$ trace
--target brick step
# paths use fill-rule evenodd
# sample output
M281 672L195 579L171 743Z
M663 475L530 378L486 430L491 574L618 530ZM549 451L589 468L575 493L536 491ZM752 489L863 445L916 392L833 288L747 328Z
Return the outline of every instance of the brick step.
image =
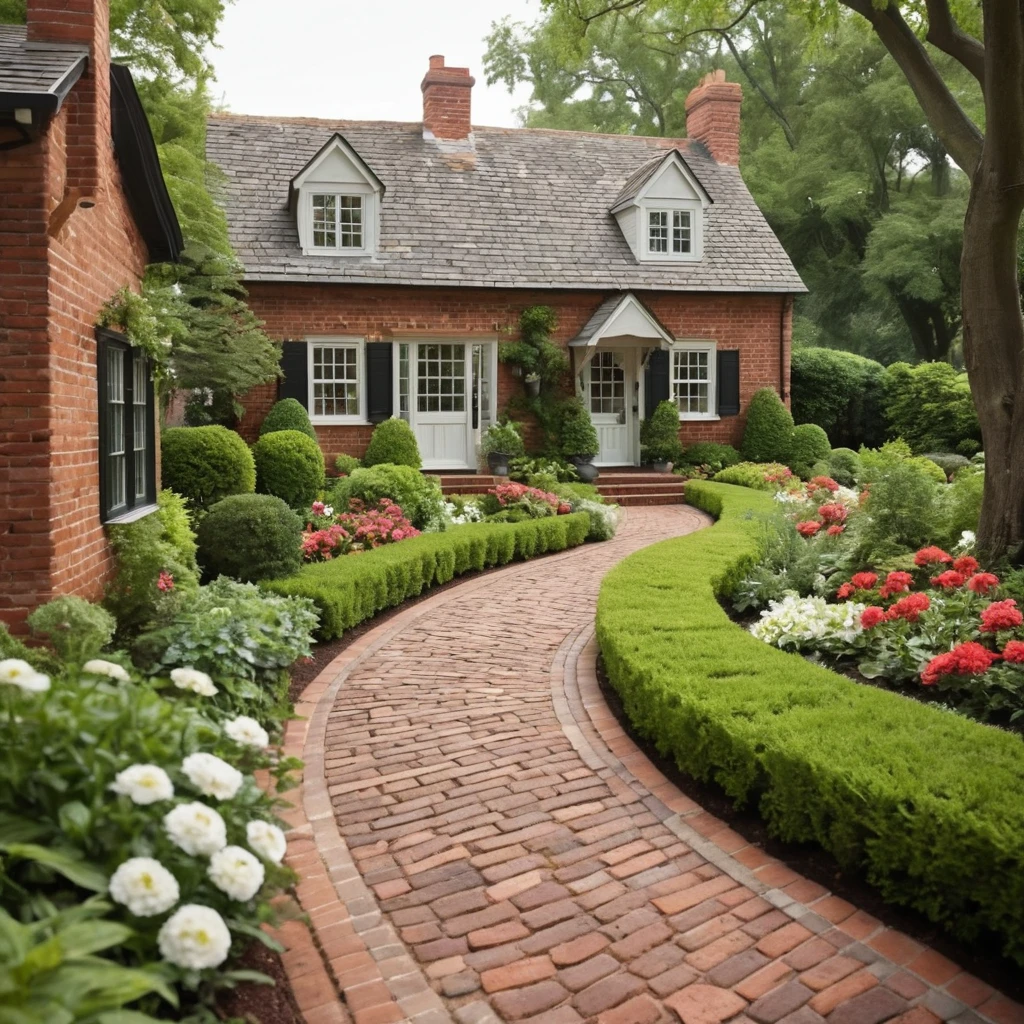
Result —
M598 491L602 496L613 496L617 494L648 493L681 493L684 489L681 480L672 481L626 483L606 483L600 479L596 482Z
M681 490L677 493L638 493L610 496L609 501L622 506L644 506L685 504L685 494Z
M599 486L606 484L614 485L629 484L643 484L673 482L677 483L682 479L672 474L656 473L611 471L600 473L597 482Z

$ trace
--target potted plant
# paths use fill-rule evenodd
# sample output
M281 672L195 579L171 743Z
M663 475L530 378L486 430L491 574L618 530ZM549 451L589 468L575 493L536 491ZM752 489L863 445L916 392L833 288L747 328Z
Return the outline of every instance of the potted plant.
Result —
M574 398L565 403L563 411L561 429L561 449L563 456L575 467L581 481L590 482L598 478L599 470L592 464L600 449L598 436L586 407L579 398Z
M525 380L525 386L526 392L529 397L534 398L538 396L540 392L541 382L541 375L536 372L526 373Z
M668 399L659 403L650 417L642 422L640 435L642 460L652 465L654 471L667 473L671 471L673 463L681 459L682 447L679 438L679 413L677 405Z
M515 423L509 421L504 423L495 423L488 428L481 441L481 452L486 458L491 474L498 476L508 476L510 459L525 455L524 443Z

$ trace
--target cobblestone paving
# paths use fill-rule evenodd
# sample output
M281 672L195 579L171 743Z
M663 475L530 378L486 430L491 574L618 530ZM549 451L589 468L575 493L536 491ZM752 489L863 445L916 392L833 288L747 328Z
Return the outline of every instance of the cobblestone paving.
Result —
M600 580L609 568L634 549L704 525L699 514L682 506L632 509L616 540L511 569L441 595L355 659L326 717L323 774L338 830L377 906L349 908L354 920L361 911L389 945L375 951L373 933L362 936L381 967L413 958L420 968L388 983L404 1007L423 1005L422 1016L405 1010L412 1021L526 1021L530 1024L626 1024L748 1022L759 1024L875 1024L898 1017L899 1024L1020 1020L1020 1008L945 960L765 857L665 783L624 737L610 739L601 758L587 754L566 723L581 703L559 697L560 665L592 623ZM702 836L714 831L714 853Z

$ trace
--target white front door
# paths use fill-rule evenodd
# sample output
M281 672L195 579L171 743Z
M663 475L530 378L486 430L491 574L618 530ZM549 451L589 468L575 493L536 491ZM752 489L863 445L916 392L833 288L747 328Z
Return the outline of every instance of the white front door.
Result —
M413 397L412 423L425 469L465 469L475 465L470 394L472 371L469 356L469 346L463 343L430 343L411 344L411 372Z
M587 404L598 435L600 450L594 464L601 466L632 465L634 461L632 437L633 433L633 385L631 368L633 360L632 353L612 350L601 350L595 353L587 369Z

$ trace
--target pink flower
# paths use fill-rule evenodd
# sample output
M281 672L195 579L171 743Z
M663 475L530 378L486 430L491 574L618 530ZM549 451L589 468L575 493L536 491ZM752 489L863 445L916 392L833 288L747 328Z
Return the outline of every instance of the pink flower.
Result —
M832 478L825 476L816 476L811 479L807 485L809 493L818 490L827 490L833 493L839 491L839 484Z
M311 510L314 515L319 516L324 515L326 505L320 501L314 501L311 506Z
M174 588L174 579L172 574L165 570L160 572L156 584L157 588L163 592L171 592Z

